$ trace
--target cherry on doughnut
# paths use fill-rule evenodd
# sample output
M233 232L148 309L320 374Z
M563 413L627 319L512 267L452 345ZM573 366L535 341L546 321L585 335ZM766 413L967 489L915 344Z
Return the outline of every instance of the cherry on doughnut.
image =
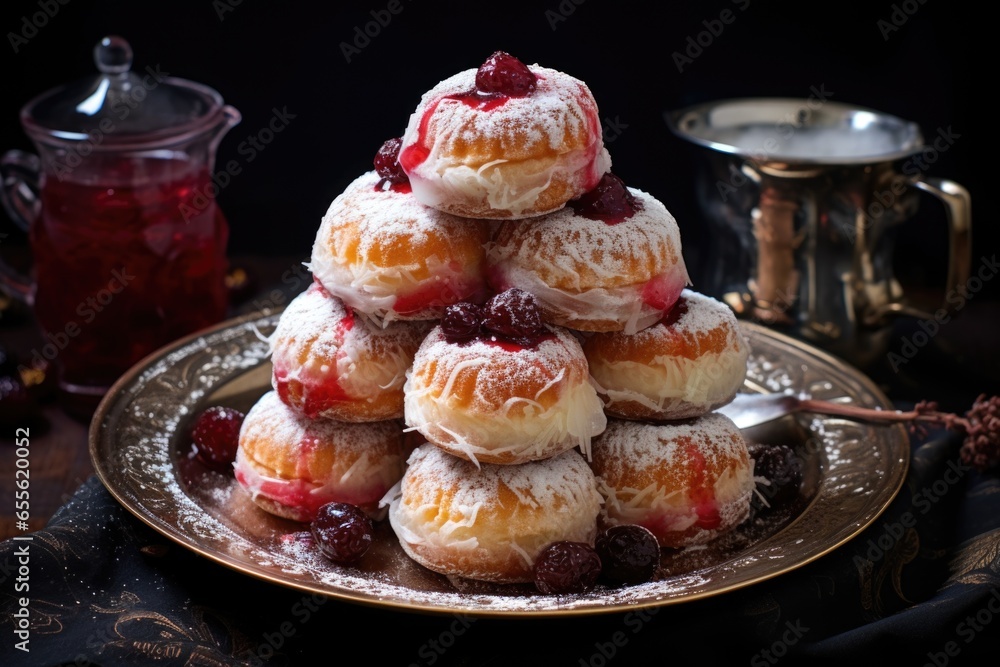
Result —
M393 184L399 184L406 183L410 180L403 170L399 163L399 155L402 143L402 138L393 138L384 142L378 151L374 159L374 166L377 173L380 177Z
M482 310L477 306L468 302L461 302L447 307L442 318L441 326L445 337L449 342L460 343L474 339L479 334L482 321Z
M628 190L623 181L612 173L608 172L602 178L595 188L568 203L578 215L591 219L600 220L608 224L617 224L629 218L642 208L642 203Z
M514 56L502 51L496 51L478 68L476 75L476 87L480 92L501 94L510 97L525 97L533 92L537 85L537 77L527 66Z
M482 323L485 329L513 340L530 341L544 332L541 312L533 295L519 288L511 288L491 298L484 306Z

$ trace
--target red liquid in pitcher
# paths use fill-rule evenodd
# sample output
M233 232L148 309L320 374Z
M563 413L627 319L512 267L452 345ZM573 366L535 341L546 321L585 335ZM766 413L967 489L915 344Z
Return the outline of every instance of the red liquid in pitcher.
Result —
M225 281L228 225L209 194L210 178L207 170L193 171L189 162L161 161L123 161L115 179L125 185L95 185L49 177L42 187L42 216L31 229L36 278L35 310L46 339L40 353L60 365L62 388L72 393L101 393L132 365L167 342L224 319L227 303Z

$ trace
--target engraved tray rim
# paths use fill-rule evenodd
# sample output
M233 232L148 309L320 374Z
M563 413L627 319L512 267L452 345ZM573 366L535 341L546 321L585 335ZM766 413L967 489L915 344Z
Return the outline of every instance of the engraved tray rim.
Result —
M769 537L725 563L646 584L577 596L524 595L519 598L462 592L423 591L396 584L352 578L325 582L323 573L290 566L282 556L221 524L207 531L198 527L198 504L176 480L176 461L172 454L179 424L205 406L214 389L267 362L267 346L260 333L275 326L281 311L252 314L230 320L159 349L124 374L109 391L95 413L89 433L89 451L97 475L113 497L140 520L178 544L226 567L276 584L357 603L398 610L508 618L612 613L701 599L752 585L797 569L840 547L866 529L882 514L903 486L909 463L909 438L904 426L866 424L829 417L797 417L821 442L822 467L816 495L798 517ZM818 398L847 397L865 407L892 409L892 404L869 378L840 359L804 343L754 323L739 322L751 345L751 363L757 376L748 378L747 387L755 391L808 391Z

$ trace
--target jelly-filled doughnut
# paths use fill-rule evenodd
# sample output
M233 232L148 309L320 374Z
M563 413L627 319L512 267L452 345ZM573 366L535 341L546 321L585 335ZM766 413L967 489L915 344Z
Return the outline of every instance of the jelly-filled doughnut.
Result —
M354 309L380 321L438 319L446 305L464 300L481 300L486 296L483 272L485 245L490 235L489 223L455 217L421 205L404 185L400 187L386 182L373 170L361 176L333 201L322 221L313 246L310 268L317 280L329 291Z
M611 419L604 433L594 440L592 468L598 480L598 488L605 500L601 518L609 525L636 524L649 528L663 547L680 547L705 543L737 526L748 517L754 485L753 467L743 435L730 419L716 412L693 420L663 424Z
M473 462L513 464L550 457L577 446L589 457L590 439L603 430L606 420L579 343L568 330L542 323L539 315L526 293L512 290L493 297L484 307L481 325L472 304L460 304L447 309L441 325L435 327L420 346L405 385L405 424L419 431L427 440L453 454ZM461 328L472 322L472 331Z
M379 501L400 479L405 467L405 453L401 423L396 420L358 424L305 418L285 405L273 391L264 395L247 414L242 427L234 466L236 479L250 494L257 505L271 514L298 521L311 521L320 506L330 502L344 502L359 506L373 517L380 516Z
M478 70L470 68L443 81L424 94L405 131L399 161L410 180L415 196L424 204L460 216L497 219L529 217L561 208L567 201L591 189L612 164L604 146L597 104L585 83L559 71L533 65L529 67L507 53L496 52Z
M673 217L661 203L647 193L627 187L614 175L606 174L597 188L563 209L538 218L503 222L495 235L487 257L487 274L492 286L499 291L511 287L518 287L534 294L545 314L546 320L575 330L593 332L618 331L635 332L656 322L670 309L689 280L682 254L679 229Z
M316 282L293 300L282 314L270 340L272 351L272 385L284 402L308 418L322 417L352 422L367 422L401 418L403 414L403 388L406 373L423 338L432 325L427 322L393 322L381 327L366 318L360 317Z
M420 564L439 573L479 580L507 583L532 581L534 561L544 548L553 542L565 540L593 544L601 499L595 487L594 475L580 454L570 451L548 459L515 466L483 465L479 467L426 443L411 455L399 489L390 504L389 520L405 552Z
M749 351L749 347L733 313L724 303L686 289L671 311L656 324L634 334L620 332L595 334L584 341L583 348L609 415L632 419L679 419L699 416L730 402L744 382Z

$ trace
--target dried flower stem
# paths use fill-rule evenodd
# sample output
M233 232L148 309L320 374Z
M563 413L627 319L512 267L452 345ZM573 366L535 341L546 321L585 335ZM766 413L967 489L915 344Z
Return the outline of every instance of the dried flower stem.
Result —
M984 393L977 398L972 407L964 416L938 410L937 402L921 401L910 411L879 410L813 399L803 399L800 404L800 409L809 412L847 417L860 420L882 422L910 422L911 432L924 433L927 426L939 426L964 433L966 437L961 450L961 455L964 462L984 471L1000 464L1000 396L988 397Z

